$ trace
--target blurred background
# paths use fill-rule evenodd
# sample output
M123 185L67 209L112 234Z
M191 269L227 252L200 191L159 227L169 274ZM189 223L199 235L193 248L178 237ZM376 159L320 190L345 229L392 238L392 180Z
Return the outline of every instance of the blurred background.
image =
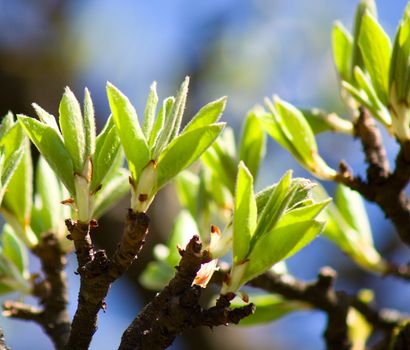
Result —
M34 115L30 105L34 101L56 116L64 86L69 85L81 100L85 86L91 89L100 128L110 112L104 90L106 81L111 81L131 99L141 116L151 81L157 81L160 99L173 94L186 75L192 77L186 116L189 117L205 103L224 95L229 96L227 109L223 117L238 133L248 109L274 93L299 106L318 106L345 114L338 94L336 74L332 63L330 35L333 21L339 19L351 29L357 0L334 1L320 0L223 0L193 1L71 0L0 0L0 116L9 111ZM314 350L323 348L321 335L324 330L325 316L314 311L294 313L270 325L255 328L225 327L195 330L178 338L171 349L255 349L297 349ZM138 285L137 276L152 257L150 246L165 240L177 212L175 192L169 185L157 199L151 211L153 230L139 262L128 275L114 284L108 296L106 313L100 312L99 327L90 349L113 349L117 347L122 333L141 308L154 295ZM290 272L303 279L313 279L323 265L333 266L339 273L337 287L355 292L362 287L375 289L377 305L410 311L409 285L391 278L380 279L360 271L343 254L324 239L319 239L288 261ZM334 168L343 157L359 173L365 171L359 143L346 136L320 135L318 139L321 153ZM15 349L51 349L51 343L35 324L6 319L0 316L0 324L4 328L8 344ZM297 176L310 176L294 162L291 157L270 140L266 158L256 187L261 188L276 181L289 168L293 168ZM395 232L377 207L368 204L376 244L384 256L392 256L397 261L406 262L407 251L397 243ZM111 252L119 238L122 222L128 203L126 198L102 220L94 236L99 246ZM377 0L380 21L391 37L393 35L407 0ZM71 315L75 311L79 278L73 274L77 263L70 257L68 268ZM387 146L392 160L398 147L391 141Z

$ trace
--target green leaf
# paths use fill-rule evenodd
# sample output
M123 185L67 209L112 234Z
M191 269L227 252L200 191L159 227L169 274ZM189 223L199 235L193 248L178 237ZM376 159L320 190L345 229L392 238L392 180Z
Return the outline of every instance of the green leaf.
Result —
M202 107L198 112L185 127L182 132L183 133L194 130L194 129L212 124L218 122L224 110L226 105L227 98L226 96L211 102Z
M90 93L86 87L84 97L84 122L85 144L85 158L92 157L95 151L96 143L96 133L95 116L94 109Z
M56 120L56 118L52 115L50 114L38 105L35 103L33 103L32 106L34 109L40 121L51 127L57 131L59 133L60 133Z
M118 169L113 175L108 178L106 178L106 182L104 182L102 187L97 193L95 199L94 206L94 210L93 214L95 218L99 218L113 206L129 191L129 184L128 182L129 172L124 169Z
M139 282L146 288L150 290L158 291L163 289L173 277L175 273L175 270L167 264L161 261L157 261L153 262L150 262L142 273L139 278Z
M10 127L8 126L7 132L4 128L5 133L0 140L0 177L0 202L1 204L6 187L23 156L24 148L26 144L24 141L24 135L21 127L19 123L15 123Z
M158 98L156 90L156 82L152 82L150 89L150 93L147 100L144 114L144 118L142 128L146 140L150 139L151 134L154 124L156 114L156 110L158 102Z
M158 160L157 169L158 176L156 189L159 189L180 172L189 166L200 157L203 152L213 143L223 129L225 125L224 123L217 123L204 127L198 128L183 134L174 139L164 150Z
M7 190L4 197L2 205L6 208L6 210L13 214L20 223L21 227L25 227L30 221L30 217L33 193L33 177L32 162L29 143L27 137L23 141L24 154L12 176L7 187Z
M65 147L60 135L59 135L55 129L32 118L21 115L18 115L18 119L31 140L39 150L54 171L64 184L67 189L72 195L75 193L74 182L74 170L70 155Z
M138 179L143 169L148 163L150 159L150 153L147 142L139 124L137 114L134 108L126 96L121 93L118 89L111 84L107 82L107 93L112 114L117 130L122 145L128 162L131 173L134 179Z
M335 203L341 213L350 226L359 232L364 241L365 241L372 245L373 241L371 230L368 218L364 204L362 198L359 193L350 189L347 187L339 184L336 189L335 198Z
M398 30L396 34L391 58L389 74L389 90L390 98L393 99L394 95L398 102L408 101L410 73L410 65L409 61L410 53L410 18L406 17L400 22ZM396 102L395 100L390 102Z
M349 120L342 118L334 113L329 113L321 109L314 108L312 109L301 109L302 113L312 130L314 134L318 134L327 131L337 132L341 132L352 135L353 131L353 123Z
M0 140L7 134L14 124L14 117L12 113L10 112L8 112L5 117L2 118L0 125Z
M266 136L261 126L260 121L252 110L247 116L245 123L243 127L241 140L239 150L239 157L246 165L250 171L254 178L258 177L257 176L261 160L263 159L265 153L266 143Z
M293 255L308 244L323 230L324 223L313 220L309 220L286 225L282 225L274 229L257 241L254 248L248 258L249 262L242 278L242 284L261 274L276 263Z
M182 119L183 114L185 107L188 90L189 81L189 77L186 77L179 90L176 97L175 102L172 106L170 112L165 115L163 127L154 148L154 160L161 156L160 155L162 151L169 143L172 140L178 135L178 133Z
M308 163L310 162L315 163L312 154L317 152L317 144L313 133L309 125L301 112L296 108L290 104L277 98L275 100L275 106L278 112L279 118L279 122L284 128L283 130L289 141L293 143L294 146L297 150L300 157Z
M270 323L285 316L291 312L301 310L309 309L310 306L301 302L287 300L275 294L265 294L263 295L250 296L250 300L256 307L255 311L252 315L248 316L241 320L238 326L252 326ZM238 308L243 306L243 302L240 302L235 299L231 302L231 308Z
M181 257L178 251L177 246L181 247L185 247L186 245L193 236L194 235L199 233L199 230L195 221L191 214L186 210L181 210L177 217L175 221L171 232L169 241L167 245L169 249L169 254L166 261L171 267L177 266L181 258Z
M351 82L351 61L353 45L353 39L351 35L341 23L337 21L333 26L332 35L332 42L333 56L335 64L341 80Z
M376 5L374 0L361 0L357 7L353 31L353 43L351 65L351 76L353 76L353 71L356 66L360 67L360 68L364 69L363 59L362 56L361 51L359 47L359 37L361 30L362 22L364 14L369 11L376 19L377 15ZM354 82L351 83L355 86Z
M380 100L387 106L388 101L388 93L389 69L391 53L391 44L389 38L377 21L368 11L363 16L359 38L359 45L367 71L368 71L377 94Z
M44 158L45 157L40 156L36 169L36 189L31 225L38 237L43 233L49 231L55 231L66 217L64 217L64 210L61 201L64 200L63 195L62 185L51 168Z
M2 237L1 236L2 244L2 252L1 254L5 257L17 267L18 271L22 274L27 273L28 269L28 254L26 249L22 241L16 236L11 227L11 226L6 224L3 228Z
M118 157L118 153L121 153L120 141L112 116L107 121L105 126L101 133L98 136L96 142L95 151L93 159L93 168L92 179L90 188L91 192L95 191L97 187L103 183L104 179L110 171L114 164L117 157Z
M260 239L264 235L273 228L283 215L296 191L296 186L291 187L292 173L290 169L281 179L275 188L261 213L258 213L258 223L250 243L249 254Z
M179 173L175 180L176 190L178 198L182 207L187 208L193 217L197 217L197 197L199 189L199 177L191 172L189 171L183 171Z
M158 114L158 116L153 126L149 140L149 147L153 150L152 153L154 153L154 151L157 147L156 145L158 141L160 135L163 128L164 124L165 117L169 114L175 102L175 101L174 97L168 97L168 98L164 100L161 108Z
M233 217L233 262L238 263L245 258L248 252L251 239L257 224L257 209L256 202L253 190L253 179L252 175L243 162L239 162L238 173L236 182L235 203Z
M85 161L86 143L86 138L85 138L83 121L80 106L78 101L70 89L67 86L59 107L59 116L60 114L59 122L63 137L65 146L72 159L74 170L79 173L82 173Z

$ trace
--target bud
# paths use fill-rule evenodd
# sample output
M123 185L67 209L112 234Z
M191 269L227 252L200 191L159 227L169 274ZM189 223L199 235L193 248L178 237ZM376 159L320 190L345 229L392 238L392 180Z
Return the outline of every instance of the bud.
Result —
M134 211L139 212L145 212L148 208L152 201L154 197L154 192L157 180L157 172L156 168L157 164L155 160L151 160L148 164L143 170L138 181L137 185L134 184L132 187L132 191L131 206Z

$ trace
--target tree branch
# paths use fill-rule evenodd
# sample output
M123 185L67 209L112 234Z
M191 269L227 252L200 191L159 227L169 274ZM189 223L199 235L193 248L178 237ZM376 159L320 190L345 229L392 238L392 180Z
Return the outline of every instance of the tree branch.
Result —
M136 258L145 241L145 238L148 232L149 219L147 215L143 213L135 213L130 209L127 214L124 231L121 241L111 261L107 256L104 250L94 251L89 233L90 227L95 226L95 221L86 226L82 223L74 222L70 220L66 222L70 233L70 239L73 239L75 244L77 257L79 264L78 273L80 274L81 282L78 300L78 306L71 326L71 330L66 349L74 349L76 350L87 349L97 328L97 319L99 310L106 307L104 300L112 283L125 272Z
M4 315L25 320L33 321L39 324L50 338L54 344L56 349L63 349L64 345L67 341L70 329L70 318L66 307L68 302L67 285L66 276L64 270L66 264L65 253L62 251L57 238L51 233L47 233L43 235L39 245L34 248L33 252L40 260L44 275L44 279L34 282L33 293L39 300L43 308L39 309L19 302L8 301L3 304Z
M9 349L11 348L7 347L5 339L3 330L0 327L0 350L11 350Z
M336 180L341 183L362 194L366 199L379 205L385 214L393 223L402 241L410 246L410 203L404 191L410 179L410 162L409 155L410 143L402 144L400 151L396 157L394 173L389 172L386 154L379 131L365 109L361 108L359 117L355 126L356 135L360 139L366 158L368 165L366 182L359 177L354 177L348 166L342 160Z
M229 323L237 323L243 318L254 312L254 306L250 304L244 307L232 310L229 308L232 295L221 296L213 307L205 311L199 304L199 299L201 295L201 287L192 284L201 265L210 261L209 253L202 249L202 244L198 236L194 236L187 245L186 249L179 251L182 257L175 276L165 288L148 304L144 308L123 334L119 350L157 350L164 349L171 345L177 335L182 333L186 329L203 325L211 327Z

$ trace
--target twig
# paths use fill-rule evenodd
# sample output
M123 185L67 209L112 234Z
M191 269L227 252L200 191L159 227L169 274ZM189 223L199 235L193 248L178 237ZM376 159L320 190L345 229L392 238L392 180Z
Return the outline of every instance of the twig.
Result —
M355 126L356 135L361 141L368 165L366 181L358 177L354 177L351 171L345 162L341 161L338 175L335 180L362 194L366 199L379 205L385 214L393 223L402 241L410 246L410 203L404 191L410 179L410 162L409 155L410 143L402 144L400 151L396 157L394 173L389 172L386 154L379 131L365 109L361 108L360 112L360 116Z
M187 245L186 249L180 251L182 257L175 276L165 288L148 304L144 308L123 334L119 350L157 350L164 349L172 344L176 336L187 329L204 325L210 327L231 323L237 323L243 318L253 313L254 307L251 303L244 307L232 310L229 308L232 295L221 296L214 307L205 310L198 304L201 293L201 287L192 284L196 275L202 264L211 261L208 252L202 249L202 244L198 236L194 236Z
M43 308L39 309L19 302L8 301L4 303L3 307L5 315L10 317L33 321L39 324L54 343L56 349L63 349L64 345L67 341L70 329L70 318L66 307L68 302L67 287L66 276L64 270L66 263L65 254L61 249L57 238L51 233L47 233L43 235L39 245L33 249L33 253L39 257L44 275L44 279L34 282L33 293L39 300Z
M320 272L316 281L310 282L302 282L289 275L283 275L274 273L269 271L248 282L247 285L262 289L267 292L279 294L289 300L296 300L308 303L317 309L324 311L328 317L328 322L324 335L328 349L350 349L350 344L347 332L347 325L346 321L348 308L352 307L359 311L374 328L384 331L390 337L394 329L407 317L393 310L380 310L374 309L371 305L360 300L357 296L348 294L341 291L335 291L333 287L336 277L336 272L329 268L323 268ZM227 267L223 267L215 273L212 281L219 284L223 282L224 277L228 271Z
M7 347L5 339L3 330L0 327L0 350L9 350L11 349Z
M89 232L91 226L96 226L95 221L86 226L81 223L71 221L67 221L67 226L70 232L70 239L74 240L79 265L78 270L81 280L77 309L71 326L71 330L66 349L74 349L76 350L87 349L97 328L97 319L99 310L106 307L104 300L113 281L123 274L136 258L145 241L145 238L148 232L149 219L147 215L143 213L135 213L129 209L126 219L124 232L120 243L111 261L107 256L104 250L100 250L95 252L93 248Z

